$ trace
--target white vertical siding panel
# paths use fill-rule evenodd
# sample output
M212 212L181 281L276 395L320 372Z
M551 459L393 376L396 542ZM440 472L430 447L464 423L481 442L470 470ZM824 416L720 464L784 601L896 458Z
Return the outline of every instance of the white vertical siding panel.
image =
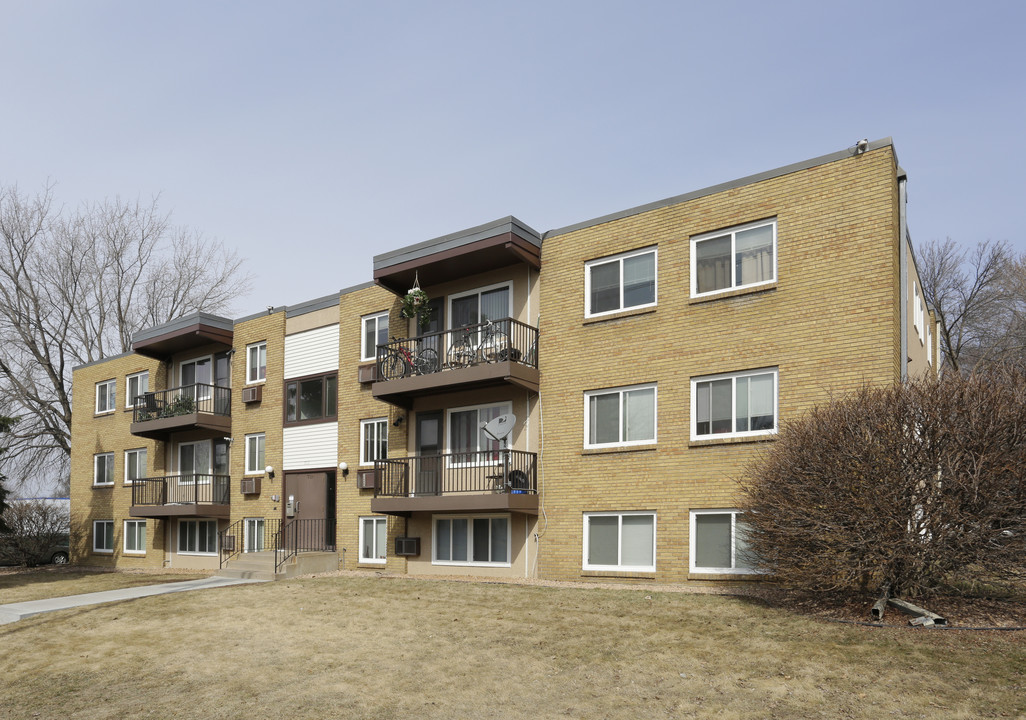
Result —
M335 324L286 336L284 347L284 378L290 378L329 372L338 369L339 341L339 325Z
M337 464L338 441L338 424L334 422L283 428L283 471L311 468L324 468L333 467Z

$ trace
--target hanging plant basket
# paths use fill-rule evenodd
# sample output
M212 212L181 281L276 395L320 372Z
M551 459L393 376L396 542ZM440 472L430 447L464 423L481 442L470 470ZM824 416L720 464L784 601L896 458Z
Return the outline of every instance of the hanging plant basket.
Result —
M419 277L416 277L414 285L403 298L403 303L401 313L402 317L407 318L416 318L420 327L426 327L430 321L431 309L428 305L430 298L419 286Z

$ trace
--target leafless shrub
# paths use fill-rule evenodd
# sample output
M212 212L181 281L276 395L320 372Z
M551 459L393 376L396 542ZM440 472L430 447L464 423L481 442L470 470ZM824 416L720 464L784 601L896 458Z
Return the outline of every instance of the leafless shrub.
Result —
M851 590L889 582L896 593L914 595L943 586L970 587L974 581L998 582L1015 578L1026 562L1026 373L1020 367L996 366L970 376L951 372L941 380L923 379L889 387L863 388L784 425L778 442L745 470L742 480L749 543L760 567L774 574L785 586L812 591Z
M51 550L54 546L62 544L69 531L69 515L67 506L58 502L40 499L14 501L4 510L3 517L7 530L0 538L0 554L5 561L26 565L49 561Z

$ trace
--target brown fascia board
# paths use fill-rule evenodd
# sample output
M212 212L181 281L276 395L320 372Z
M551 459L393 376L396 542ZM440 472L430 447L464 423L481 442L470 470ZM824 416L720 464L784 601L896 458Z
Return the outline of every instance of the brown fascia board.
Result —
M158 359L162 359L186 349L210 343L220 343L230 347L233 342L233 330L227 330L200 323L194 324L141 340L135 340L132 347L134 352Z

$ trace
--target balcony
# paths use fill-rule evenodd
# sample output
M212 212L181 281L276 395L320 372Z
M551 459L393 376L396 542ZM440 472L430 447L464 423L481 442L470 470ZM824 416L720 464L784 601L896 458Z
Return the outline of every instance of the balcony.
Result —
M230 477L226 475L196 474L184 474L171 476L136 479L132 485L132 504L129 512L130 516L153 518L175 516L230 517Z
M143 437L161 439L171 432L200 429L223 433L231 433L231 389L207 384L194 384L161 391L147 393L134 398L133 420L130 430L132 434Z
M377 485L370 511L377 513L406 516L414 512L510 511L534 515L538 514L537 475L537 453L509 450L421 456L375 461Z
M506 384L511 384L534 392L538 392L538 330L509 317L476 325L411 338L397 339L378 347L376 356L377 380L373 386L373 397L401 407L410 408L415 397L459 390Z

